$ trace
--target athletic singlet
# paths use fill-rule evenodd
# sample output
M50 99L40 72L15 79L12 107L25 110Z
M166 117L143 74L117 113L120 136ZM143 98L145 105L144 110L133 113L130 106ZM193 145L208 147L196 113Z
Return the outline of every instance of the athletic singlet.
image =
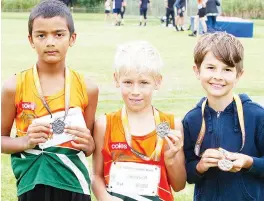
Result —
M103 148L102 153L104 157L104 177L106 185L110 184L109 183L109 175L110 169L112 162L131 162L148 164L159 165L161 168L161 174L160 181L158 189L158 197L148 197L148 199L153 200L160 200L173 201L173 197L170 185L168 181L164 159L164 149L162 149L161 156L161 161L155 161L151 160L149 161L145 161L137 156L126 146L124 146L126 142L124 131L122 124L121 115L121 110L117 111L117 112L106 115L107 121L107 125L105 135ZM132 136L132 147L137 151L147 156L151 155L155 148L157 135L155 130L143 136ZM174 129L174 116L172 115L163 113L159 111L160 118L161 122L166 121L170 124L171 128ZM125 200L135 200L127 198L126 196Z
M11 154L12 168L17 181L17 190L18 196L34 188L38 184L48 185L53 187L70 191L90 195L90 180L88 168L88 163L83 152L72 148L71 142L67 142L58 146L54 146L41 150L37 145L34 149L26 150L20 153ZM16 120L15 118L17 132L16 137L22 136L26 135L27 130L33 119L41 117L49 114L47 110L44 106L39 96L34 82L33 73L33 68L21 72L17 76L17 83L15 100L16 110ZM70 69L71 82L70 97L70 108L79 107L83 113L88 104L88 99L86 87L83 77L73 70ZM64 111L65 104L64 97L64 89L54 95L45 97L46 100L53 114L54 112Z

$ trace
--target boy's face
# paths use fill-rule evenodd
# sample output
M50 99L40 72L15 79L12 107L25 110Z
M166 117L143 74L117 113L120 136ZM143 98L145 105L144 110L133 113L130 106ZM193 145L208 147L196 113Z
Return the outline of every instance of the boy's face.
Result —
M140 74L134 70L132 70L125 74L124 73L119 75L119 78L116 73L114 75L117 87L120 87L121 91L122 97L126 105L126 107L132 111L139 111L143 110L149 106L151 106L151 103L153 91L159 88L161 80L161 78L155 81L154 76L149 73L142 73Z
M214 56L212 52L208 52L204 58L199 70L196 65L195 67L194 65L194 70L203 87L206 91L208 97L215 97L219 98L232 96L233 94L232 90L234 86L235 86L242 74L243 73L237 74L237 71L235 67L230 67L225 64L219 60Z
M66 19L59 16L55 16L57 17L47 18L39 17L35 19L33 23L32 36L28 36L31 45L37 52L39 61L43 61L43 62L52 64L57 63L65 59L66 54L69 46L71 46L75 43L76 35L74 32L70 37L70 33L68 28Z

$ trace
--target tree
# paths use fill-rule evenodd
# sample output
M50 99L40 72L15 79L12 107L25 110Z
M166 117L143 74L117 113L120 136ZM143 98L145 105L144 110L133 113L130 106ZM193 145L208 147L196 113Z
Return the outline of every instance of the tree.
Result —
M85 7L92 7L100 5L103 1L104 3L104 0L73 0L73 3L78 5L82 7L82 6Z

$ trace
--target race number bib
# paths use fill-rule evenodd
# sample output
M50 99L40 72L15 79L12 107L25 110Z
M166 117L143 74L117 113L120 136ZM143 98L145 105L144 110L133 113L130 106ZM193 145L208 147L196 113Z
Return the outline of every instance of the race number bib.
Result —
M65 120L64 121L65 125L77 126L81 127L86 128L86 124L83 116L81 108L77 107L75 108L70 108L68 112L68 114ZM59 134L52 134L52 137L44 143L40 143L39 146L42 149L48 148L49 147L54 146L73 140L73 136L71 135L66 134L63 132ZM62 120L63 120L65 112L66 111L60 111L62 112L57 112L52 114L52 118L48 115L35 119L34 119L32 123L52 123L59 119Z
M111 164L110 174L109 187L109 191L125 195L128 194L140 195L149 196L157 196L158 187L160 180L160 167L156 165L152 165L144 164L129 162L115 162Z

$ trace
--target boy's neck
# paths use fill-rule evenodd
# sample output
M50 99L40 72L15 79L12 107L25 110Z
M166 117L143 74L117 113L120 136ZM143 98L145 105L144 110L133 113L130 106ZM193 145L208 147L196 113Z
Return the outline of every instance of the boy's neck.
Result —
M128 120L130 128L130 133L134 136L143 136L155 130L156 124L155 126L155 121L153 113L153 109L151 105L148 107L147 107L140 111L132 111L128 109L130 108L126 108L127 110Z
M39 61L38 60L37 65L38 74L44 74L55 75L64 74L66 65L65 66L65 62L62 62L54 64L49 64Z
M130 110L127 106L126 109L126 110L128 117L133 118L143 118L147 116L151 116L149 115L153 116L153 109L152 105L149 105L149 106L143 109L143 110L138 111L134 111Z
M208 97L208 105L213 109L218 112L224 111L227 106L233 101L233 94L231 93L226 96L222 97L218 98L220 97L212 97L208 96L207 99Z

